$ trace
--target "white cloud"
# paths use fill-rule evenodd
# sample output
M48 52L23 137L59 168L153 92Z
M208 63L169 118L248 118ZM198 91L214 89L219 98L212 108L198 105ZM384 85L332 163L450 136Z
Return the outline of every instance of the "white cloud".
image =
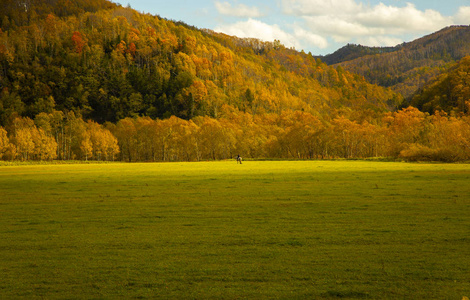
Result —
M273 20L272 15L267 19L262 18L260 11L255 7L239 4L238 0L215 0L215 6L220 14L231 16L244 17L250 19L232 24L221 25L214 30L241 37L252 37L267 41L280 40L285 46L300 49L326 49L332 44L358 43L369 46L394 46L401 43L439 30L453 24L470 24L470 6L462 6L454 16L447 16L434 9L420 9L411 2L397 1L390 5L382 3L372 5L364 0L277 0L277 9L280 14L278 24L272 25L267 24L265 20Z
M425 32L431 30L438 30L452 23L452 19L449 17L445 17L435 10L429 10L421 11L416 8L414 4L409 3L404 7L400 7L388 6L381 3L371 9L365 10L358 14L354 19L366 27L381 28L386 29L391 34L400 34L404 32Z
M222 2L216 1L215 4L217 10L220 14L225 15L237 17L247 17L252 18L261 17L262 13L259 11L257 7L250 7L246 5L242 4L238 4L237 6L232 7L232 5L228 2Z
M372 47L391 47L395 46L404 42L403 39L393 37L385 36L370 36L368 37L362 37L357 39L357 42L362 45L366 45Z
M453 18L444 16L436 10L419 10L413 3L408 3L404 6L400 7L381 3L374 6L363 4L364 1L352 0L281 0L283 12L288 15L301 17L305 24L305 31L317 36L330 37L336 42L341 43L352 42L375 46L389 46L398 44L403 41L404 36L418 36L438 30L453 23ZM470 20L470 7L459 9L459 18L462 20L466 19Z
M319 35L309 32L304 29L300 27L296 26L295 30L294 28L294 33L295 37L301 41L305 41L310 45L317 47L321 49L324 49L328 47L328 43L327 39Z
M343 18L332 16L320 16L318 17L306 17L307 25L309 29L313 32L317 32L317 34L331 36L337 42L345 42L350 41L351 37L363 36L367 35L376 34L381 34L381 32L377 32L377 29L369 28L363 25L352 20L348 20Z
M270 25L254 19L248 19L250 20L234 23L236 24L224 25L215 28L215 32L223 32L229 35L233 35L242 38L257 38L261 40L268 41L280 40L285 46L289 47L293 47L300 48L301 46L300 42L292 35L288 33L283 30L277 25Z
M221 32L243 38L256 38L265 41L269 41L280 40L282 44L289 48L293 47L297 49L302 49L307 46L313 46L322 49L326 48L328 44L327 40L321 36L305 30L295 25L294 31L292 34L283 30L276 24L272 25L250 18L250 20L238 22L234 24L224 25L215 28L215 32Z
M456 24L460 24L462 25L466 24L470 24L470 7L466 6L462 6L464 7L460 7L457 14L455 18Z
M303 16L318 16L334 14L340 13L351 14L355 13L361 10L363 6L362 4L358 4L353 0L286 0L281 0L284 13L292 15Z

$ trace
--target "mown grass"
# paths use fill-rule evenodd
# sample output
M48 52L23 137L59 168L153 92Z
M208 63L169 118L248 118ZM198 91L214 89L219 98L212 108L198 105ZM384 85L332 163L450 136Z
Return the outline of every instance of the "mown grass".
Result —
M128 164L38 165L0 167L0 298L95 299L154 298L175 299L325 299L344 298L359 299L459 299L470 294L470 164L414 164L358 161L246 162L242 165L226 162Z

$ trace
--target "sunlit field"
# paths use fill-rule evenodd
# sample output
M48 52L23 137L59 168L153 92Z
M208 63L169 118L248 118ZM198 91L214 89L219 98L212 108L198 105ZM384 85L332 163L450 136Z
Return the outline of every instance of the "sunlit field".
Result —
M459 299L470 294L470 164L417 164L359 161L293 161L245 162L240 166L233 161L218 162L127 164L123 163L101 164L0 166L0 299L127 299L138 298L189 299L317 299L340 298L399 299Z

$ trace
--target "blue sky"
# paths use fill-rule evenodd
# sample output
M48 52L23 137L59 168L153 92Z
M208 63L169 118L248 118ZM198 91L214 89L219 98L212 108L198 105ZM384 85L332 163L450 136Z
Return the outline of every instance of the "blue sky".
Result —
M280 40L284 45L318 55L331 53L348 43L360 44L370 46L394 46L434 32L450 25L470 25L470 0L381 0L258 0L203 0L199 1L183 0L114 0L125 6L129 5L136 10L176 21L180 20L199 28L205 28L241 37L252 37L267 41Z

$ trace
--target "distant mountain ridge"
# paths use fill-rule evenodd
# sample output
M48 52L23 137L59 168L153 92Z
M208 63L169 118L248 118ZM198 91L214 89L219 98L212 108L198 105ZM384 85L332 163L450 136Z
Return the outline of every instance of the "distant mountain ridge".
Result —
M386 87L390 87L395 91L400 93L407 99L433 78L445 72L455 62L470 54L470 26L450 26L439 31L407 43L391 47L369 47L357 45L348 45L329 55L319 58L330 65L343 67L345 70L362 75L370 82Z
M369 55L388 53L396 51L400 48L400 46L390 47L373 47L365 46L357 44L347 44L347 45L339 49L333 53L323 56L316 56L324 62L329 65L333 65L349 61L363 57Z
M422 37L410 42L406 42L392 47L372 47L354 44L348 44L333 53L323 56L316 56L324 62L330 65L340 64L367 56L372 55L384 55L395 52L406 51L415 51L426 50L425 57L433 57L434 53L444 52L450 56L446 57L458 60L469 54L470 46L468 45L470 41L466 42L465 40L470 34L470 26L464 25L454 25L442 29L434 33Z

